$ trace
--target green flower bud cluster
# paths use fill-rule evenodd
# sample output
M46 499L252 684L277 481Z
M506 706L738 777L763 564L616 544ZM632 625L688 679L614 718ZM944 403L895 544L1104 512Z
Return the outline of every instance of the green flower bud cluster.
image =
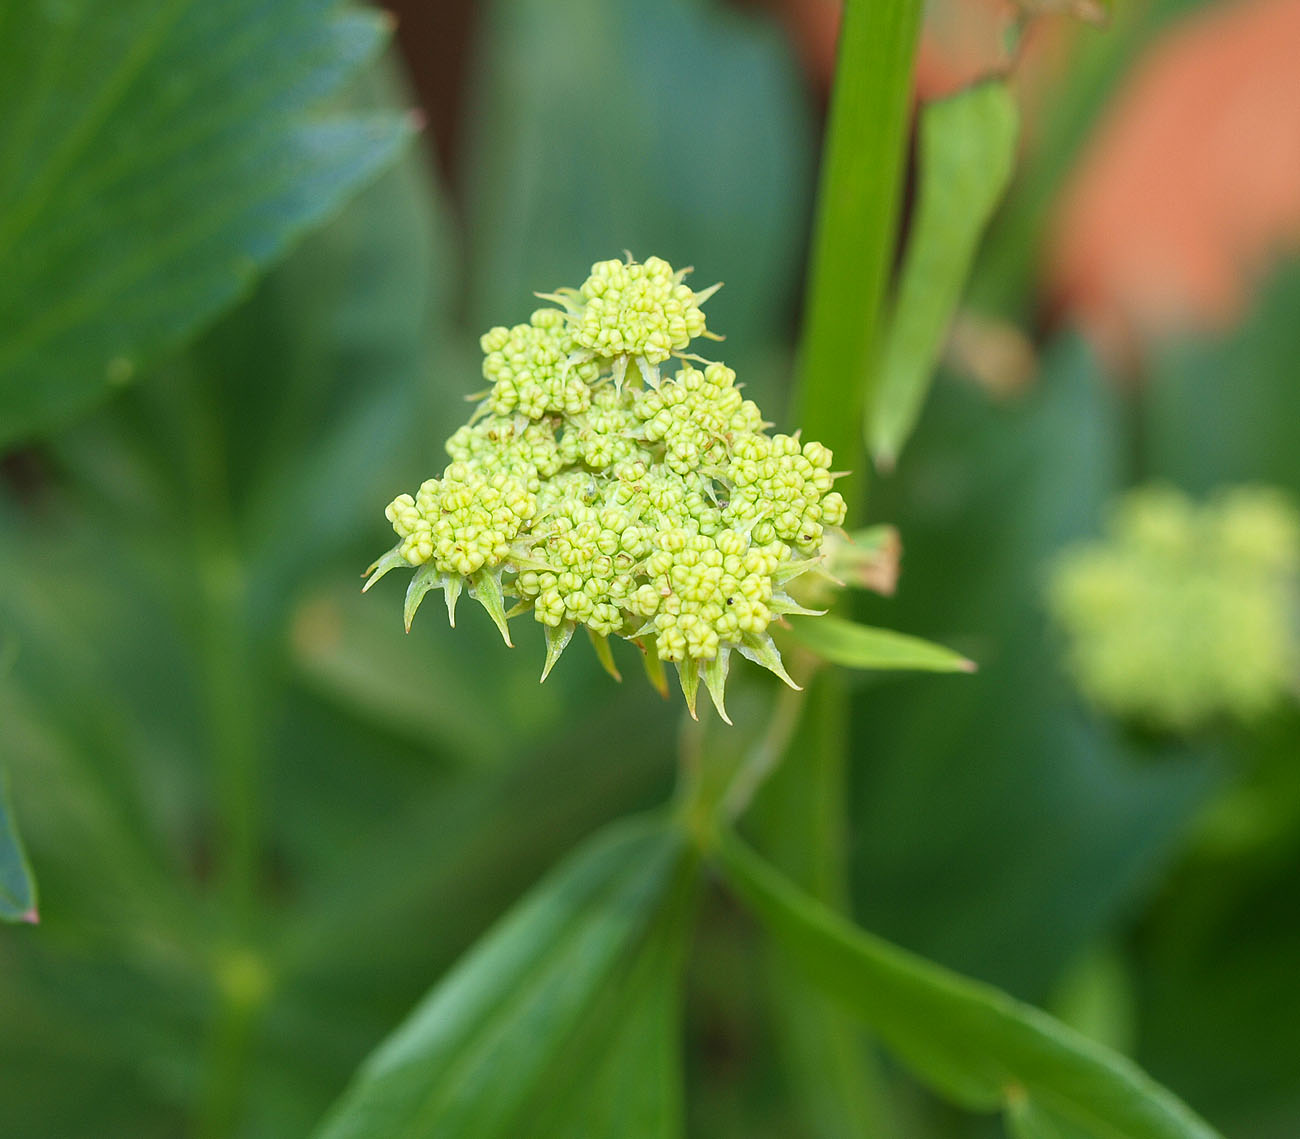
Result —
M597 378L598 366L591 362L572 362L571 357L579 350L563 313L553 308L542 308L533 313L528 324L493 328L480 339L484 355L483 374L493 385L487 397L487 407L494 415L507 416L518 413L535 420L549 414L577 415L590 406L590 384Z
M701 679L724 717L723 693L732 652L756 661L789 682L769 628L786 614L807 612L786 591L791 580L821 567L825 532L843 524L846 503L833 489L832 454L820 444L769 433L757 405L743 396L731 368L683 354L693 339L708 335L701 306L715 290L694 293L668 263L654 257L646 262L598 262L582 287L542 295L561 307L539 309L526 324L491 329L482 339L484 377L492 383L471 419L445 445L452 461L440 477L426 481L416 495L400 494L386 511L400 542L372 566L367 588L394 567L415 567L406 602L407 627L426 592L442 588L453 624L456 601L465 589L487 609L509 644L508 619L528 613L544 628L547 647L544 680L578 627L584 625L603 662L615 673L607 639L616 635L640 646L651 680L664 691L662 662L674 664L692 714ZM683 361L673 375L661 376L659 366L676 354Z
M1067 639L1067 664L1084 694L1101 709L1160 729L1188 732L1223 714L1247 720L1265 711L1296 686L1300 673L1300 639L1297 632L1297 575L1300 571L1300 517L1285 497L1272 489L1250 486L1227 489L1199 508L1175 489L1157 486L1134 491L1121 500L1110 519L1106 539L1067 550L1052 569L1049 604Z
M489 474L459 462L450 465L441 479L426 480L415 497L403 493L390 504L385 512L401 540L399 547L402 558L414 565L433 563L443 572L471 576L485 564L502 562L507 557L523 523L536 514L536 498L521 481L504 473Z
M686 272L676 273L665 260L652 256L644 265L613 260L597 263L579 291L584 303L575 327L575 340L598 356L611 357L624 353L644 356L651 364L663 362L705 332L705 319L694 292L682 282Z

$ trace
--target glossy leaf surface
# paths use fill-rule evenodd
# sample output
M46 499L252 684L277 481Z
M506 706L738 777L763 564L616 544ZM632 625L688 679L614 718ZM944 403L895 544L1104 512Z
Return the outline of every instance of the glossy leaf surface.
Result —
M400 1139L568 1134L669 1136L676 1133L676 1099L675 930L680 924L683 853L680 837L660 822L634 821L600 835L549 876L468 955L370 1059L318 1135L320 1139L360 1139L378 1134ZM574 1051L589 1055L590 1066L574 1063Z
M6 266L0 284L0 445L19 440L68 421L144 371L244 294L293 239L329 215L394 155L411 127L394 112L322 115L312 111L381 47L387 27L380 15L322 0L240 0L230 3L69 0L6 5L0 18L0 260Z
M1130 1061L1086 1039L1040 1011L988 986L972 982L867 934L797 888L736 838L724 835L717 851L729 881L791 956L830 997L865 1020L926 1081L960 1105L977 1110L992 1110L1029 1097L1074 1127L1076 1135L1099 1139L1216 1139L1217 1133Z

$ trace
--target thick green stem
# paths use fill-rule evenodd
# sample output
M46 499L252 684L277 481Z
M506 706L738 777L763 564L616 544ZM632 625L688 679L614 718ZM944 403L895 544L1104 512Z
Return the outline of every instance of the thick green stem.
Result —
M864 413L873 396L881 315L895 252L914 58L921 19L921 0L849 0L845 5L835 83L825 143L794 419L806 433L834 450L838 466L856 471L841 487L854 515L860 516L865 486ZM845 782L850 743L848 695L841 678L828 670L814 679L787 760L775 773L760 800L758 818L762 844L772 859L818 897L840 908L848 906ZM854 1026L793 982L779 955L773 955L770 1010L786 1043L787 1067L804 1102L806 1122L819 1135L896 1136L897 1130L873 1064Z
M825 141L800 360L800 374L794 419L808 435L834 450L839 466L859 472L844 493L851 506L861 494L864 451L861 424L871 393L881 311L895 251L913 66L922 6L919 0L850 0L845 6L835 81Z
M193 522L194 592L209 759L216 814L214 872L221 927L211 954L215 1008L207 1046L206 1073L196 1132L205 1139L221 1139L236 1131L253 1037L268 987L266 971L254 946L260 860L261 758L264 737L263 684L252 633L244 567L234 524L226 455L219 424L201 375L178 376L176 386L184 405L189 491Z

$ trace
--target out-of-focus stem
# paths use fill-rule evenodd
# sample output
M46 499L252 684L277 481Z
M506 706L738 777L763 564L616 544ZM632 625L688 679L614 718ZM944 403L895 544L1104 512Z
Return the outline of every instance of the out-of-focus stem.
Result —
M222 1139L237 1130L252 1040L266 995L268 976L254 948L260 851L262 715L263 688L252 632L243 565L232 515L227 462L217 418L208 401L203 377L193 374L176 377L189 459L189 493L193 522L194 592L209 760L216 811L214 866L220 926L211 958L215 1007L207 1045L204 1080L195 1131L204 1139Z

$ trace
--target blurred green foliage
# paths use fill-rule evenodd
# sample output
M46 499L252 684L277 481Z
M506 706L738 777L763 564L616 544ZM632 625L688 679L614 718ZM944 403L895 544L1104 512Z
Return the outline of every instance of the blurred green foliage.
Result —
M0 752L40 892L41 926L0 927L0 1133L39 1136L308 1135L360 1063L473 941L565 852L606 821L666 799L677 723L642 684L617 687L578 653L537 688L538 642L511 654L485 618L402 636L394 606L359 597L359 573L387 532L379 506L437 462L477 367L472 342L487 324L524 318L528 290L630 246L729 282L709 307L755 397L777 406L789 365L811 198L814 112L773 27L695 0L588 2L560 21L542 0L493 5L481 28L459 222L416 151L363 188L403 132L386 72L340 84L372 47L373 22L322 24L323 4L206 6L205 64L219 93L250 86L247 99L205 102L237 163L260 165L239 114L267 113L264 147L304 146L323 167L301 199L257 198L245 238L260 268L315 226L251 291L247 263L184 254L202 288L160 271L153 285L195 302L146 328L88 319L40 361L70 384L0 404L0 438L63 429L7 456L0 485ZM1294 385L1300 274L1287 270L1226 342L1175 345L1136 389L1117 391L1080 342L1050 344L1035 389L1007 401L943 374L895 475L872 487L871 514L900 526L906 551L898 597L859 602L859 618L952 645L981 664L974 677L851 678L847 718L817 724L847 748L852 908L862 925L912 950L1093 1025L1069 996L1100 954L1111 966L1088 979L1110 1022L1132 1022L1139 1062L1232 1137L1282 1139L1300 1129L1300 906L1300 714L1190 742L1130 733L1089 713L1065 679L1042 602L1046 564L1068 542L1097 533L1105 503L1129 484L1161 477L1198 496L1229 482L1267 482L1300 496L1300 427ZM673 987L661 962L685 951L669 930L620 941L601 927L566 999L591 1011L591 1080L624 1096L628 1070L647 1073L646 1128L681 1096L691 1135L831 1135L843 1081L791 1059L799 1044L777 1039L754 924L707 884L687 977L684 1090L662 1066ZM73 113L115 75L73 67L73 40L9 38L4 137L37 139L69 171L92 122ZM61 254L7 262L0 354L72 284L92 285L114 242L146 239L101 213L51 237ZM970 291L1005 311L1027 312L1040 213L1083 128L1023 178L994 230ZM168 211L218 208L224 184L173 154L145 199L113 199L148 232ZM884 1068L901 1139L989 1134ZM1071 95L1077 124L1093 118L1132 42L1114 38ZM773 692L753 683L735 695L736 749L767 713ZM309 94L358 145L321 151ZM109 359L139 360L137 382L102 405ZM649 874L641 853L605 849L603 873ZM563 888L590 848L529 904L582 902ZM36 202L40 182L4 177L0 201ZM636 997L616 1017L600 998L611 983ZM21 25L25 4L0 4L0 29ZM42 151L13 144L35 172ZM595 1136L609 1120L568 1124ZM1030 1117L1021 1134L1056 1134ZM0 848L4 892L14 856ZM150 6L112 7L116 21Z

